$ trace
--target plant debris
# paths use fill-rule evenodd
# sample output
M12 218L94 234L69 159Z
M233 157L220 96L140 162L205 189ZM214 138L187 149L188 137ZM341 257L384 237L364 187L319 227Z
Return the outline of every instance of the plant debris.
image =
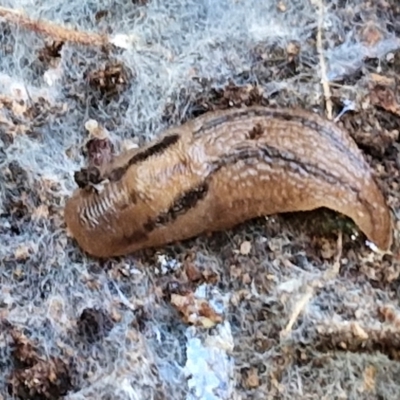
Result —
M72 382L70 374L70 366L66 365L62 359L56 357L40 354L34 344L20 331L12 327L9 333L13 341L13 346L12 355L14 359L15 367L11 375L8 380L9 384L9 394L21 400L37 400L44 399L55 400L67 394L68 391L72 389Z
M104 2L47 2L15 0L0 8L0 209L0 320L9 322L0 331L0 399L175 399L179 400L284 399L400 399L399 337L400 221L400 145L399 141L400 7L398 0L358 0L249 2L231 1L198 2L189 0L115 2L111 8ZM170 127L210 111L255 105L302 108L328 117L351 134L370 165L394 216L394 244L391 255L374 253L351 221L327 209L260 217L229 230L114 259L98 260L83 254L66 230L63 215L65 201L78 186L102 184L99 171L118 151L147 143ZM257 126L250 134L258 136Z

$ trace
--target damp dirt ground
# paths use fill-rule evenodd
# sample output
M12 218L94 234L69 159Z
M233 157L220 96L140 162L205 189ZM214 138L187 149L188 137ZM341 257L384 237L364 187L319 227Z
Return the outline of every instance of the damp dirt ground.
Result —
M19 6L34 22L16 18L6 3L1 7L0 64L0 399L394 399L400 397L400 255L398 247L400 199L400 5L394 0L370 2L335 0L327 7L317 1L278 1L246 18L243 24L237 22L245 7L238 2L216 1L214 10L209 2L172 1L168 7L149 0L109 7L102 3L91 8L77 5L74 12L66 6L44 9L40 15L22 0ZM394 242L391 254L376 254L365 243L365 238L350 220L327 209L270 216L249 221L233 229L123 257L99 261L84 254L68 234L63 218L63 205L76 186L72 175L87 161L88 119L104 132L117 150L132 143L139 146L156 137L162 130L210 111L254 105L303 108L326 116L329 109L339 125L345 128L362 150L394 215ZM209 353L193 353L191 345L197 340ZM321 73L320 52L325 56L326 72ZM325 24L318 24L321 7L325 10ZM76 26L77 38L65 29ZM204 376L195 364L206 366ZM321 82L328 82L328 93ZM232 29L226 19L232 18Z

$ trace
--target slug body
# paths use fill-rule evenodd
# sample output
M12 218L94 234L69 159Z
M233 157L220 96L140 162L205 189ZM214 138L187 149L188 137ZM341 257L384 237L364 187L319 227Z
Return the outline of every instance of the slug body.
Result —
M102 191L79 188L66 203L65 218L68 228L83 250L94 256L105 257L124 255L144 248L157 247L205 233L227 229L252 218L284 212L305 211L323 207L329 208L350 217L371 241L383 250L388 250L392 240L391 214L366 162L356 144L348 134L333 123L309 112L294 110L278 110L261 107L252 107L244 109L233 109L208 113L177 127L169 129L154 142L142 148L123 153L108 164L99 168L104 183Z

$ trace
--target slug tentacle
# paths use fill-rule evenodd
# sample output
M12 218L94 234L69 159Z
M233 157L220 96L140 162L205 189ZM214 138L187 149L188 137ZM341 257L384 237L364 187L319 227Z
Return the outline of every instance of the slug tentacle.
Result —
M392 223L390 211L361 152L348 134L333 123L311 113L297 110L276 110L263 107L251 107L209 113L169 130L156 141L142 148L126 152L101 168L101 176L104 181L104 189L101 193L80 187L66 203L65 218L68 227L80 246L91 255L105 257L127 254L144 248L161 246L171 242L187 239L206 232L228 229L251 218L283 212L304 211L326 207L346 215L354 221L367 238L383 250L389 250L392 240Z

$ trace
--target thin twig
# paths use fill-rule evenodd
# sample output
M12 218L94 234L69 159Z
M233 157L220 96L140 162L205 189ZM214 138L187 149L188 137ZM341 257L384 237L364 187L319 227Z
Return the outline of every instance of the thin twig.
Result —
M291 331L293 326L304 309L313 296L315 288L323 286L326 282L333 279L337 277L340 269L340 261L342 254L342 233L343 232L339 231L337 242L337 252L334 263L330 269L328 269L321 279L318 279L310 283L301 299L297 303L290 316L289 321L286 326L281 332L281 338L287 337Z
M300 314L301 314L312 297L314 292L314 285L311 285L307 287L306 292L302 298L297 302L295 307L285 328L281 333L282 338L287 336L291 331L293 326L297 320Z
M0 7L0 17L9 23L15 24L28 30L48 36L57 41L70 42L83 45L102 46L109 43L107 36L94 33L84 32L66 28L50 22L41 20L32 20L21 12L11 9L3 7Z
M325 100L326 110L328 120L332 120L332 105L330 88L326 73L326 65L323 53L322 36L323 25L324 7L323 0L318 0L316 1L318 8L319 16L318 21L317 44L317 49L319 54L321 77L321 83L323 88Z

